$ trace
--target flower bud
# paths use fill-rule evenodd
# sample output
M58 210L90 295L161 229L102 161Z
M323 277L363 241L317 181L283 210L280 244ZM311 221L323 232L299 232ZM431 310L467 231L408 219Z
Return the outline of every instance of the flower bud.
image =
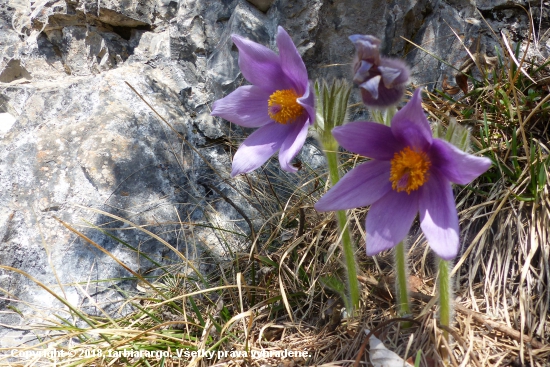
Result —
M353 80L361 89L363 102L370 107L385 108L397 104L401 99L403 95L410 76L410 70L403 60L380 57L379 47L381 42L377 37L369 35L353 35L348 38L354 43L356 50L356 55L353 65L354 75Z

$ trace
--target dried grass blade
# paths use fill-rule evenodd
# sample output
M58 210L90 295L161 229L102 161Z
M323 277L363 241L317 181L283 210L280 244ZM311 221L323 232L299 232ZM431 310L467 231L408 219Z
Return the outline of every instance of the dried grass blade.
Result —
M171 245L166 241L157 235L139 226L137 226L133 223L123 218L107 212L94 208L77 205L76 206L83 209L91 210L95 212L112 218L127 224L145 233L160 242L171 250L190 267L201 280L204 284L208 284L204 278L196 267L179 251ZM64 225L64 222L60 222Z
M243 319L247 317L251 317L252 315L252 311L249 310L249 311L238 313L240 314L236 315L233 317L228 321L226 323L223 327L220 333L220 335L223 335L226 330L237 321Z
M508 191L498 206L495 211L488 220L487 222L477 234L475 238L471 242L471 244L475 243L479 240L484 233L490 228L496 217L508 199L508 198L512 192ZM470 245L461 257L457 263L454 267L451 273L451 277L455 275L455 274L471 252L474 248L474 246Z
M506 35L505 34L503 29L501 33L504 43L509 54L511 58L514 62L520 71L529 79L534 83L537 84L537 82L528 75L528 74L523 68L519 62L516 58L513 51L510 46L509 42Z
M19 269L14 268L9 266L0 265L0 269L4 269L10 271L23 275L49 293L55 298L66 306L91 327L95 327L95 324L92 322L82 313L67 301L55 293L49 288L44 284L29 274Z

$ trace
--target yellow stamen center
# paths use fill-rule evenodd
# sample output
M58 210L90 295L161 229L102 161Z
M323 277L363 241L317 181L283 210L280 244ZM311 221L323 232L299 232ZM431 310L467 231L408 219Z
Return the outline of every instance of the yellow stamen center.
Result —
M401 151L394 154L394 157L391 161L390 181L392 182L392 188L398 192L405 191L409 194L426 183L429 177L429 170L431 163L426 153L414 150L409 147L406 147Z
M299 97L294 90L290 89L285 90L276 90L270 97L268 103L268 112L270 117L275 121L281 124L293 123L299 116L303 114L304 108L296 101Z

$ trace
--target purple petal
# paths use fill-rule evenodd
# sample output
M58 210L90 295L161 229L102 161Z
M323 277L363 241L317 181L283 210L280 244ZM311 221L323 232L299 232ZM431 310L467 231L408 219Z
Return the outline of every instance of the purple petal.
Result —
M322 212L329 211L343 210L371 205L391 190L391 182L389 181L390 169L390 162L372 160L364 163L356 167L350 171L315 204L315 209Z
M430 247L440 257L446 260L450 260L456 256L459 250L458 217L452 191L451 183L440 173L436 169L432 169L430 178L421 189L419 201L420 224Z
M379 86L381 79L381 77L382 76L378 75L368 79L363 83L359 85L362 89L366 90L372 97L374 100L378 99L378 94Z
M307 121L307 116L303 116L298 120L292 123L293 127L289 132L281 146L279 154L279 161L282 169L288 172L297 172L297 169L290 164L290 163L299 152L304 144L307 136L309 125Z
M299 104L306 109L309 119L309 125L313 125L315 122L316 115L315 106L315 94L310 92L313 90L312 86L308 84L308 87L305 92L303 96L297 99L298 104Z
M432 135L430 126L421 105L422 100L421 95L422 89L418 88L414 93L410 101L401 109L396 113L391 122L391 126L394 136L399 140L410 147L418 149L422 151L427 151L432 142Z
M339 127L335 127L331 132L340 145L347 150L374 159L388 161L393 159L395 153L405 148L393 135L391 128L378 123L363 121L356 121Z
M382 75L384 83L388 88L398 86L400 85L403 86L408 83L410 75L410 70L407 64L403 61L399 59L387 58L381 58L380 66L378 68ZM396 73L391 76L387 74L391 73ZM396 69L399 72L395 72Z
M268 114L268 102L270 93L256 86L248 85L240 87L225 97L213 103L211 115L221 117L231 122L244 127L260 127L272 121Z
M308 87L308 74L304 63L290 36L288 34L281 26L278 27L277 42L281 66L283 71L290 80L295 84L295 88L294 88L299 95L303 95Z
M267 161L281 146L285 140L290 130L290 125L283 125L273 122L260 128L251 134L242 144L237 151L233 159L233 163L231 176L233 177L239 174L251 172L259 167Z
M239 50L239 67L244 77L251 83L272 93L276 90L292 89L292 82L286 76L281 67L281 62L279 56L275 52L264 46L237 35L232 35L232 39Z
M446 141L439 139L434 139L431 149L430 154L432 165L438 169L449 181L462 185L466 185L489 169L492 163L490 159L483 157L477 157L463 151Z
M393 247L403 240L408 233L418 211L418 191L415 191L410 194L391 190L383 197L374 203L367 214L366 223L366 251L367 255L371 256Z
M401 72L401 70L395 68L384 66L379 66L378 69L381 73L383 83L386 88L390 88L392 87L392 83L400 76Z
M370 69L372 68L373 64L363 60L361 60L355 73L353 80L354 83L358 84L362 84L367 78L370 74Z
M404 94L405 86L398 86L390 88L386 88L382 82L378 87L378 98L375 99L368 91L362 88L360 89L361 91L362 99L365 105L376 108L386 108L394 105L400 102Z
M354 44L356 51L356 55L359 60L367 60L371 61L375 64L378 64L380 59L379 52L379 48L381 41L377 38L373 36L369 35L353 35L348 37Z
M355 44L358 43L366 42L366 44L372 44L376 46L380 46L381 42L377 37L370 35L365 35L355 34L348 37L348 38L351 42Z

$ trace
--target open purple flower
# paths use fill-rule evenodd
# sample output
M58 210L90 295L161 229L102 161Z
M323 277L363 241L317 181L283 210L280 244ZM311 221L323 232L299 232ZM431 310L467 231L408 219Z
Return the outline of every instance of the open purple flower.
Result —
M276 40L279 51L279 55L266 47L236 35L232 35L232 39L239 50L239 66L243 75L252 85L241 86L225 97L214 102L211 114L225 119L243 127L260 127L240 145L233 159L232 176L253 171L267 161L275 152L279 151L279 159L282 170L293 172L298 170L290 164L301 149L306 139L309 126L313 124L315 119L314 94L311 89L305 65L290 37L283 28L279 26Z
M353 122L331 130L341 146L350 151L372 158L349 172L315 204L317 211L336 211L371 205L366 220L366 255L375 255L382 251L393 247L405 238L418 212L420 213L420 224L430 246L438 256L447 260L456 256L459 249L458 219L452 189L451 182L463 185L467 184L487 170L492 165L489 159L468 154L445 141L433 137L427 120L421 106L421 89L417 89L409 102L395 114L390 127L378 123L363 121Z
M380 40L374 36L368 35L353 35L348 38L354 43L356 50L356 54L354 64L354 81L361 89L363 102L368 106L377 107L387 107L400 102L408 82L410 72L408 67L402 60L381 57L379 52Z

